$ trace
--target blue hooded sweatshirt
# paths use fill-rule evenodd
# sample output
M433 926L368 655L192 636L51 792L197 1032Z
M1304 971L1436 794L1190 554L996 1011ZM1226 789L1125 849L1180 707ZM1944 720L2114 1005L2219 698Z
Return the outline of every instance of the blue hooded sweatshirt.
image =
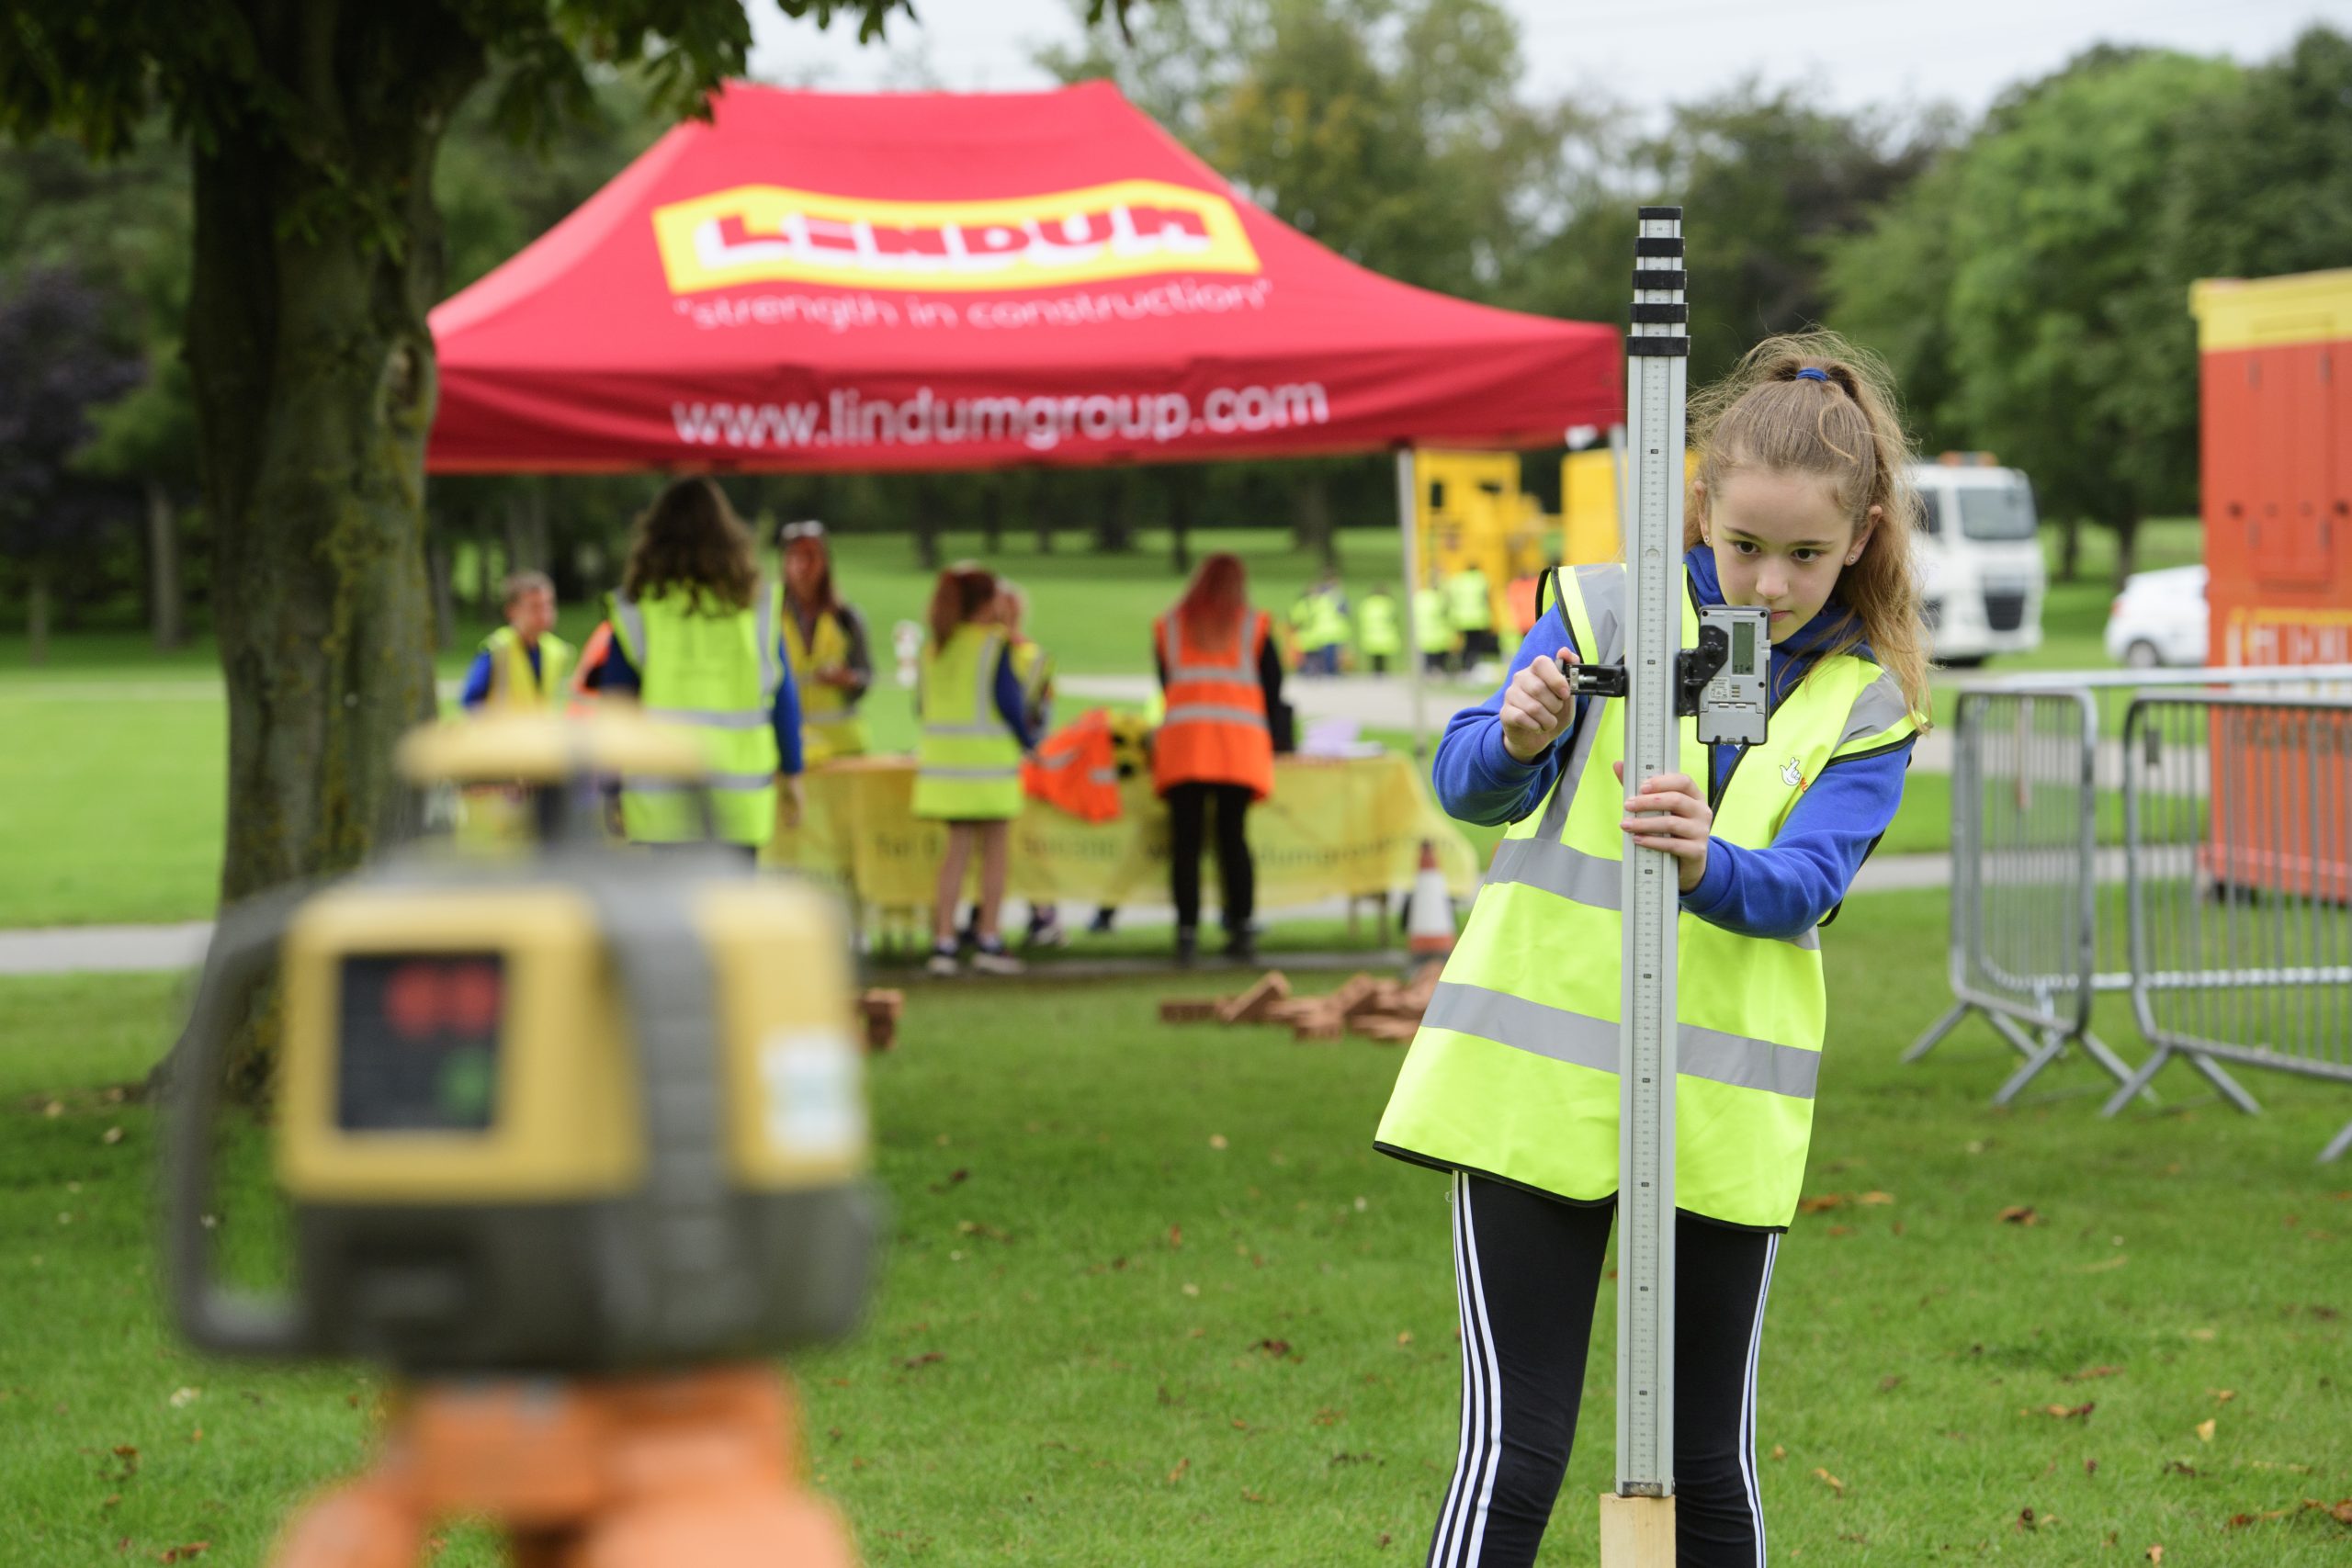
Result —
M1681 898L1684 909L1727 930L1758 937L1792 938L1831 916L1898 808L1913 743L1832 763L1809 784L1769 848L1746 849L1712 837L1702 880ZM1505 750L1499 709L1510 679L1535 660L1577 644L1555 603L1521 644L1504 684L1483 702L1455 714L1437 749L1432 778L1440 802L1457 819L1488 825L1514 822L1534 811L1548 794L1591 699L1579 699L1570 723L1544 754L1522 763ZM1770 705L1776 709L1833 641L1848 613L1836 600L1771 651ZM1724 604L1712 550L1701 546L1684 558L1700 604ZM1740 748L1722 743L1713 748L1711 790L1727 779Z

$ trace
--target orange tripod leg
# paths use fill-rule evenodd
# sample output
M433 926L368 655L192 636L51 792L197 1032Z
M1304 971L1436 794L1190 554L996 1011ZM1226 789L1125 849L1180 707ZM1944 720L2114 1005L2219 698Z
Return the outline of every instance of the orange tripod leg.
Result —
M590 1531L568 1568L856 1568L857 1560L847 1523L831 1505L810 1494L772 1490L729 1495L706 1495L647 1501L624 1508Z
M377 1470L327 1492L304 1504L283 1527L268 1561L272 1568L413 1568L422 1556L426 1523L418 1501L401 1477Z

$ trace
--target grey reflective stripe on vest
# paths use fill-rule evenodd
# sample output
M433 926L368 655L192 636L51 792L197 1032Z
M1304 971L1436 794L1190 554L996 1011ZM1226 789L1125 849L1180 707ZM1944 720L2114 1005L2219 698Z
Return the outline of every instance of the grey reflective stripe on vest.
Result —
M1170 685L1184 682L1217 682L1228 683L1248 683L1255 680L1250 665L1250 634L1254 626L1254 611L1244 607L1234 642L1234 659L1231 664L1207 665L1188 665L1180 662L1181 634L1176 615L1171 615L1162 625L1161 657L1167 671L1166 683Z
M998 781L1018 778L1021 768L1016 764L1003 767L973 767L925 766L921 770L922 778L964 781Z
M746 773L715 772L708 775L707 784L712 790L753 792L769 787L775 782L774 773ZM650 795L677 793L705 787L702 782L662 777L646 777L625 775L624 789L633 793Z
M1585 853L1555 839L1537 838L1506 839L1498 845L1485 882L1527 885L1584 906L1614 911L1622 908L1622 863Z
M1555 839L1538 838L1506 839L1498 845L1485 881L1532 886L1584 906L1616 912L1622 909L1622 863L1589 854ZM1804 951L1819 951L1817 928L1810 928L1795 936L1770 939L1785 941Z
M1090 770L1088 776L1089 782L1096 784L1114 785L1118 782L1118 772L1115 766L1105 766Z
M1435 988L1422 1025L1475 1036L1506 1046L1613 1075L1619 1064L1620 1025L1488 988L1442 981ZM1683 1023L1677 1027L1679 1070L1683 1076L1804 1100L1815 1098L1821 1054Z
M700 728L733 730L754 730L767 726L773 721L766 712L741 710L711 710L658 707L650 707L642 710L645 716L662 721Z
M1840 748L1853 741L1888 730L1910 716L1911 709L1898 682L1891 672L1883 672L1857 696L1838 743Z
M1162 719L1162 727L1189 722L1210 722L1231 723L1261 729L1269 728L1265 715L1242 708L1213 705L1187 704L1168 708Z
M1612 663L1623 656L1623 642L1626 571L1621 563L1606 563L1575 568L1578 587L1600 649L1577 650L1583 661Z
M1006 649L1002 640L990 637L978 658L972 722L964 725L925 724L922 734L934 739L1013 738L995 708L994 676ZM936 769L930 771L940 776L956 776Z
M776 591L763 583L756 594L755 638L760 664L763 704L771 705L783 680L777 649L777 630L775 618Z
M1565 831L1566 814L1588 764L1600 726L1594 720L1602 703L1597 702L1580 716L1567 759L1545 805L1545 809L1535 834L1536 839L1560 841Z
M641 608L625 593L616 592L613 601L614 615L621 624L619 629L625 636L627 647L623 649L639 667L641 680L646 654L646 628Z

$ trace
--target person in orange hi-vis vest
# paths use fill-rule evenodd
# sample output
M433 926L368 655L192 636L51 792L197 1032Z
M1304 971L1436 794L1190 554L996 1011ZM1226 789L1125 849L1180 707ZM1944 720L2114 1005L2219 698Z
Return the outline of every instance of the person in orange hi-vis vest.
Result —
M1176 948L1179 963L1190 963L1196 953L1200 895L1200 865L1208 807L1216 805L1218 862L1228 955L1253 959L1254 868L1246 839L1246 808L1272 793L1274 745L1270 717L1280 706L1282 669L1268 615L1250 607L1243 563L1234 555L1220 552L1204 558L1177 605L1155 623L1155 656L1167 707L1154 747L1154 784L1170 811L1171 888L1177 917Z
M1123 811L1114 739L1106 710L1091 709L1040 743L1035 759L1023 765L1023 794L1085 821L1097 824L1117 819Z

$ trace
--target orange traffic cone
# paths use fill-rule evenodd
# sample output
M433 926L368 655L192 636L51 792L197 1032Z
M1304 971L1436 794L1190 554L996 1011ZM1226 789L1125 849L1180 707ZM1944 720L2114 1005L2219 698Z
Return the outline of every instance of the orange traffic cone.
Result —
M1453 950L1456 935L1453 907L1432 841L1425 840L1421 845L1419 865L1412 892L1408 923L1408 951L1416 958L1441 957Z

